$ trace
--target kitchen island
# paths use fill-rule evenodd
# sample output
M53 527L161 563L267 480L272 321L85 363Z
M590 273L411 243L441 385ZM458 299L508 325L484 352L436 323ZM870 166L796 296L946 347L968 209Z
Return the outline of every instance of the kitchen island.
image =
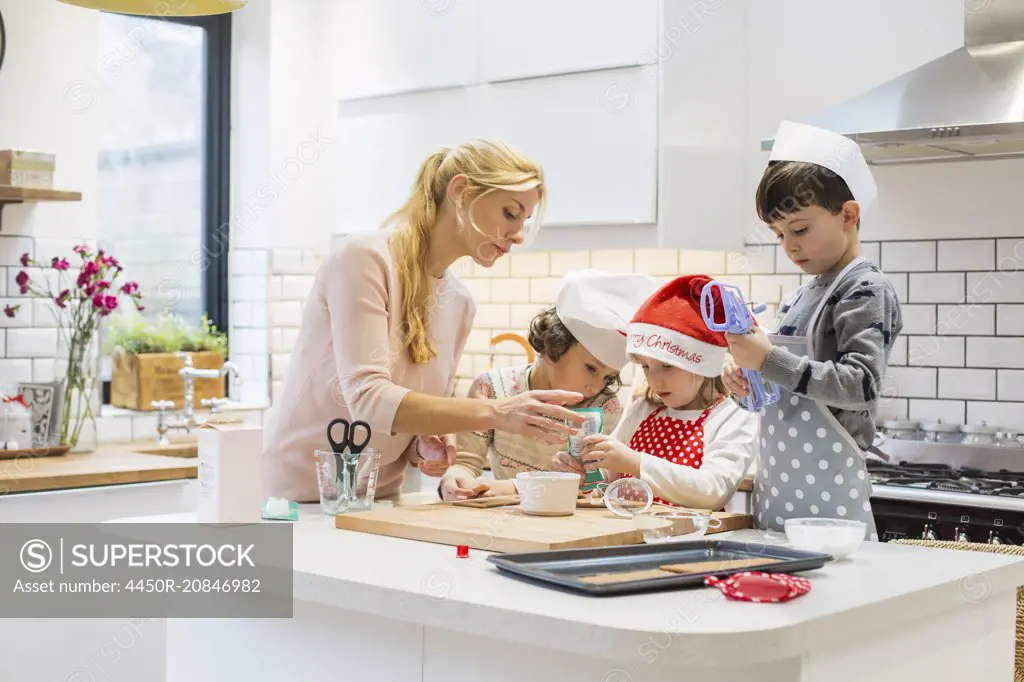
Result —
M476 680L591 680L601 682L755 679L759 682L876 681L1012 680L1016 586L1024 582L1024 560L1008 556L866 542L851 560L829 563L820 570L802 573L813 582L810 594L780 606L727 601L716 589L700 589L611 598L590 598L544 588L501 575L479 550L459 560L454 547L339 530L315 508L305 509L294 529L294 615L292 619L239 620L168 619L167 624L168 681L209 682L224 680L334 679L457 682ZM779 535L740 531L715 537L758 542L785 542ZM121 520L134 522L190 522L193 515L165 515Z

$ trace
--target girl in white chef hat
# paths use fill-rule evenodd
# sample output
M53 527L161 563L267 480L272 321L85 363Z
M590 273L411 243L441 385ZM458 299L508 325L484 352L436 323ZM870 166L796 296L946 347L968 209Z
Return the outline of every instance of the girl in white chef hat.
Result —
M529 390L550 389L570 390L586 396L575 408L600 408L603 412L603 431L610 434L623 414L618 392L621 387L619 373L628 364L626 337L629 321L642 302L662 284L659 280L645 275L607 273L595 270L573 272L566 276L555 306L538 314L530 324L529 343L538 354L535 363L491 370L476 377L470 389L469 397L492 399L514 396ZM445 473L438 490L444 500L515 493L514 478L521 471L553 469L555 455L566 448L565 444L549 445L515 435L490 430L457 434L457 462ZM480 479L483 468L488 463L494 479Z

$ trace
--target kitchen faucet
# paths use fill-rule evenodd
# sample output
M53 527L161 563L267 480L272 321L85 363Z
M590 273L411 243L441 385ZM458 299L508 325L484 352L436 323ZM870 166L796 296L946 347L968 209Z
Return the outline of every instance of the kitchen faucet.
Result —
M157 422L158 444L168 446L167 432L171 430L182 430L188 433L205 423L196 418L194 408L194 382L196 378L220 379L230 373L233 378L233 386L241 385L241 378L237 365L229 361L225 361L220 369L202 369L193 367L191 354L179 351L178 356L184 359L184 367L178 371L184 380L184 405L181 419L174 423L167 423L167 411L174 407L174 402L167 400L151 401L151 406L158 411ZM213 398L200 400L201 406L210 408L211 413L229 401L225 398Z

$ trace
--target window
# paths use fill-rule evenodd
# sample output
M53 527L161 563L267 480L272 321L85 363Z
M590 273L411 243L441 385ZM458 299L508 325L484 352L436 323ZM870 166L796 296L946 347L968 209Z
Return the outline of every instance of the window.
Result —
M222 330L228 329L227 266L230 14L199 18L165 19L103 13L101 17L95 95L99 125L97 202L99 245L123 260L130 276L140 282L148 317L167 310L196 324L204 313Z

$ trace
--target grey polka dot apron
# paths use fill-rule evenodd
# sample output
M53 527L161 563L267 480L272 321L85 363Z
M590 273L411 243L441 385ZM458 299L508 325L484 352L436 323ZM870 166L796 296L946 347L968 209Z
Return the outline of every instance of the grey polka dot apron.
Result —
M866 539L878 540L870 502L872 488L867 476L864 454L854 440L825 405L780 387L781 397L778 402L763 409L760 422L760 454L753 496L754 521L756 528L783 531L785 519L806 517L833 518L864 521L867 525ZM851 268L864 259L859 258L849 265L837 276L817 307L810 321L807 337L769 335L772 343L800 356L814 357L813 331L826 301Z

